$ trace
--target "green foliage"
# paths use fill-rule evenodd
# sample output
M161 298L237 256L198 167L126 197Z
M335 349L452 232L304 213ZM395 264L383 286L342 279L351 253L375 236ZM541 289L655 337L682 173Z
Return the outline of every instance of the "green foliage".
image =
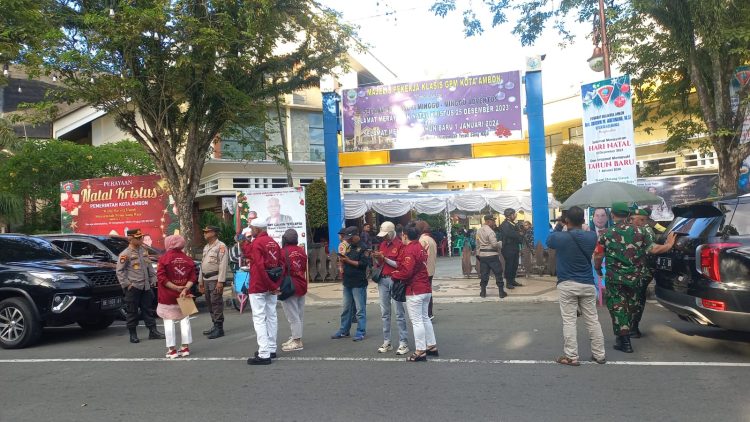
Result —
M704 0L629 0L621 1L605 0L607 29L611 57L625 74L631 75L634 94L634 122L650 133L656 124L666 129L669 135L666 147L673 151L688 149L715 150L719 164L720 188L725 195L736 191L741 161L750 154L750 143L742 144L737 142L745 115L750 114L750 83L739 90L738 96L732 99L728 87L735 82L734 75L739 65L750 65L750 2L743 0L708 1ZM563 0L556 2L529 0L489 0L484 2L493 16L493 22L502 22L511 8L520 13L513 32L520 37L522 44L529 45L536 41L550 21L566 43L572 41L571 35L565 28L564 19L571 15L581 22L592 21L598 13L597 0ZM432 9L439 17L457 9L455 0L435 1ZM482 32L481 21L468 19L464 13L466 35L476 35Z
M325 181L321 178L315 180L305 188L305 194L306 198L305 203L307 218L307 223L308 229L312 231L323 227L327 226L328 222L327 197L327 189Z
M440 229L441 230L445 230L445 214L441 213L434 215L432 215L421 213L416 215L417 219L422 220L428 223L430 227L433 231Z
M657 176L661 174L661 169L659 164L657 160L653 160L647 162L641 170L640 175L642 177Z
M562 146L557 153L551 177L552 183L552 191L554 196L558 201L563 202L569 198L572 194L582 187L582 183L586 180L585 153L583 146L575 144L568 144Z
M230 247L236 243L234 221L228 223L219 218L213 211L203 211L200 216L199 221L201 229L207 226L215 226L219 228L218 238L229 247Z
M42 72L57 76L62 86L55 98L88 103L112 115L117 125L144 147L154 159L158 170L169 183L176 201L181 204L192 203L197 192L204 163L216 136L232 125L253 126L263 122L257 119L268 107L275 96L318 85L321 76L340 66L346 67L346 55L353 28L340 22L338 14L313 0L211 0L165 0L92 2L85 0L38 0L30 9L41 13L44 28L58 28L55 38L43 39L42 45L30 44L22 58L32 74ZM189 239L193 229L189 215L179 215L182 233Z
M60 181L92 178L150 174L156 170L149 156L138 145L131 141L127 141L96 147L55 140L35 140L22 143L13 153L0 161L0 194L8 197L13 196L32 205L32 211L29 221L25 221L24 230L31 232L38 230L58 230L60 226Z

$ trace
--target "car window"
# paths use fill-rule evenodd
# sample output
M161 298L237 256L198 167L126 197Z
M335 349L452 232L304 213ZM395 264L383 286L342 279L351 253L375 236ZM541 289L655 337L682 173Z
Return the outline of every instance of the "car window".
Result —
M112 237L108 238L99 238L104 245L106 247L115 254L118 255L124 250L128 247L129 244L127 240L128 239L116 237Z
M732 228L730 232L735 235L750 235L750 203L741 203L739 204L736 203L732 204L723 204L728 210L726 224Z
M673 220L668 229L669 232L674 232L684 234L691 238L711 237L716 235L719 230L722 221L724 217L703 217L687 218L678 216Z
M0 237L0 262L20 262L42 260L70 259L70 257L51 243L43 239L31 237Z
M65 246L65 242L61 240L52 240L51 243L52 243L57 247L64 251L66 250Z
M94 254L101 250L93 244L87 242L79 241L71 241L71 246L70 253L73 257L80 258L93 258Z

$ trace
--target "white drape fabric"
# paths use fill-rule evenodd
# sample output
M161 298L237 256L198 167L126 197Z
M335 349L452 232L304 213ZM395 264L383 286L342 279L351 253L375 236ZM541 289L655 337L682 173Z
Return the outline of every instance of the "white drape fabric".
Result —
M507 207L526 212L531 212L531 200L529 192L501 191L483 191L479 192L431 192L380 194L356 194L344 195L345 218L354 219L362 217L367 211L372 210L386 217L399 217L413 210L417 212L432 215L456 210L476 213L488 206L498 213L502 213ZM559 207L559 202L555 201L552 195L548 195L549 208L553 209Z

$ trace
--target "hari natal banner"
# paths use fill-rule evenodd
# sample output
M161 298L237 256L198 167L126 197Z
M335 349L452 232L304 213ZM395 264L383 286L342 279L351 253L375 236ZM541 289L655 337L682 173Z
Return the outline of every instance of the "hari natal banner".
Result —
M637 179L636 156L634 140L630 80L628 74L581 86L583 112L584 142L587 179L588 183L607 181L635 184Z
M343 112L344 152L416 148L519 139L523 139L520 74L517 70L508 72L407 83L345 89L342 94Z
M63 233L82 233L86 234L124 236L127 230L138 228L144 232L144 244L158 248L164 248L164 238L179 229L176 206L169 192L167 183L158 175L147 175L66 181L61 183L61 229Z

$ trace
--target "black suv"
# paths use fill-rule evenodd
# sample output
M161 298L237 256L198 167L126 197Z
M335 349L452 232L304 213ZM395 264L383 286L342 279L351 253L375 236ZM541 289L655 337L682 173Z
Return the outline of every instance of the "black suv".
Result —
M685 204L673 208L675 218L668 228L668 232L676 232L679 237L672 251L655 258L656 297L660 303L683 319L699 324L740 331L750 331L750 195L725 198L710 202Z
M75 260L46 240L26 235L4 234L0 236L0 347L10 349L27 347L38 340L44 326L61 326L77 323L84 329L95 330L107 328L114 320L122 305L123 294L115 273L114 266L110 264Z
M120 253L128 247L129 243L126 237L116 236L93 235L72 233L70 234L48 234L39 236L48 240L61 249L72 256L77 259L94 260L106 262L116 263ZM155 264L163 253L163 251L143 245L148 250L151 261Z

